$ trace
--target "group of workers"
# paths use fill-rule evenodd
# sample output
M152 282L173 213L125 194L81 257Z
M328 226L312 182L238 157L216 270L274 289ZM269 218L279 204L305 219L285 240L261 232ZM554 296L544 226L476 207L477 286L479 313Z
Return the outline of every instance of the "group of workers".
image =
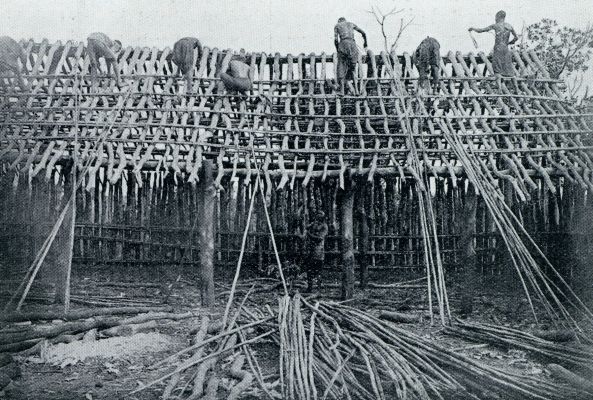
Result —
M363 47L367 48L367 34L355 24L341 17L334 28L334 38L338 59L336 81L339 94L344 94L346 83L354 80L356 66L360 53L354 37L354 31L361 33L364 42ZM505 22L506 13L500 10L496 15L494 24L484 28L469 28L470 32L474 31L479 33L491 31L495 32L495 42L492 57L492 65L495 75L512 76L514 73L509 45L515 43L518 37L512 26ZM324 245L328 230L323 212L318 212L308 226L303 237L308 245L304 260L309 292L313 287L313 279L318 279L324 263ZM422 41L413 54L412 59L418 70L419 76L418 90L431 90L428 77L432 77L432 90L438 90L441 64L440 46L438 41L430 36ZM87 39L87 51L89 56L91 77L94 86L99 68L99 60L103 57L108 69L108 75L112 70L119 87L121 82L117 66L117 56L123 47L120 41L111 39L103 33L91 33ZM220 61L216 69L216 76L227 91L241 93L252 90L252 73L245 57L241 55L233 55L224 70ZM175 42L170 59L177 67L179 72L186 80L186 91L191 91L195 66L202 53L202 45L197 38L185 37ZM11 72L17 76L20 86L24 88L19 61L22 65L26 65L26 56L22 47L10 37L2 36L0 40L0 73Z
M344 94L347 81L354 81L355 71L359 56L359 50L354 37L354 31L361 33L364 42L363 47L367 48L367 34L355 24L341 17L334 28L334 41L338 56L337 73L336 79L340 94ZM491 31L495 32L495 42L492 57L492 66L495 74L505 76L513 76L512 58L508 46L516 42L518 37L512 26L505 22L506 12L500 11L496 13L495 23L484 28L469 28L470 32L474 31L479 33ZM99 60L103 57L108 69L108 75L112 70L118 85L122 86L117 66L117 56L123 47L119 40L111 40L106 34L98 32L88 35L86 49L89 55L91 78L94 86L99 68ZM413 54L412 59L419 72L419 89L430 90L428 76L432 77L432 90L437 89L440 78L440 67L441 59L439 42L430 36L422 41ZM179 73L184 76L186 81L186 91L191 91L196 60L201 57L202 49L200 41L193 37L185 37L175 42L170 60L177 65ZM216 75L221 81L227 91L242 93L250 90L253 84L249 66L244 55L233 55L225 71L218 64ZM17 76L19 84L24 88L19 60L23 66L26 62L26 56L21 46L13 39L3 35L0 39L0 73L11 72ZM197 59L194 53L197 49ZM512 34L513 39L509 40Z
M338 55L337 76L341 92L344 93L344 87L347 80L353 80L355 68L359 55L359 51L354 39L354 31L358 31L362 35L365 50L367 46L367 40L365 32L353 23L349 22L344 18L340 18L334 29L335 44ZM495 33L495 42L492 57L492 67L495 74L502 76L513 76L512 56L508 46L513 44L519 39L514 29L509 23L505 22L506 12L501 10L495 14L495 23L484 28L478 28L470 27L467 31L480 33L492 31ZM439 41L429 36L423 40L412 55L412 62L417 68L419 75L419 89L428 89L428 75L432 76L432 89L437 90L440 78L441 58ZM509 41L511 34L514 38Z

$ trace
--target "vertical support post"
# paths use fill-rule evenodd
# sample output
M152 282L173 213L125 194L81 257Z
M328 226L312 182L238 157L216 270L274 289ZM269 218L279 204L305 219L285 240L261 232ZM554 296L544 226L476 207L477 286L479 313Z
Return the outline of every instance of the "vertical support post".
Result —
M200 290L202 305L208 307L214 306L214 269L213 262L214 254L215 234L214 224L216 196L216 190L214 186L213 171L213 165L211 160L204 160L201 171L200 182L198 186L198 216L200 222L198 226L199 230L198 238L201 284Z
M463 208L465 220L461 225L459 248L462 268L465 280L465 287L463 291L461 305L461 313L465 315L471 314L473 310L473 295L476 289L477 281L475 240L476 230L476 220L477 198L474 186L470 183L466 194Z
M505 287L507 291L514 293L515 290L519 288L520 284L511 260L510 254L500 232L497 229L495 260L496 264L504 268L503 273ZM513 189L510 182L501 182L506 205L513 208L513 212L515 212L516 208L513 197Z
M60 230L62 231L61 238L58 243L59 254L57 260L55 274L55 303L63 305L65 313L69 310L70 300L70 289L71 271L74 243L74 231L76 216L76 198L75 193L76 189L75 176L75 167L71 166L68 170L64 171L64 191L73 193L69 205L70 208L66 214Z
M358 190L359 198L360 231L361 235L359 248L360 288L365 289L368 282L368 269L369 259L368 255L369 245L369 225L368 223L366 193L367 185L360 185Z
M352 298L354 293L354 266L353 233L353 208L354 198L353 191L354 187L350 178L346 178L344 184L344 189L339 191L341 216L340 223L341 238L342 270L342 281L341 298L344 300Z

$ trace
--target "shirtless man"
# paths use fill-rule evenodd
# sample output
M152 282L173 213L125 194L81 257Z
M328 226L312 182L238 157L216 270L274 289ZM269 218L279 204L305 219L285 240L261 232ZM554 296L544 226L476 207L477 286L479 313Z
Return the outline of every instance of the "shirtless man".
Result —
M491 31L494 31L495 35L495 41L492 59L492 64L495 75L512 76L515 74L512 63L512 56L508 46L513 44L518 40L518 36L512 26L505 22L506 15L505 11L501 11L497 12L495 18L495 23L485 28L478 28L470 27L468 31L474 31L480 33ZM513 39L509 41L510 35L513 34Z
M121 82L117 65L117 53L121 50L122 46L121 42L117 40L113 41L105 34L100 32L89 34L87 40L88 44L87 49L90 59L90 67L92 83L93 88L95 85L96 77L99 70L99 59L104 58L107 65L108 74L110 74L111 68L116 78L118 87L121 86Z
M334 28L334 41L338 55L337 75L337 79L340 85L341 94L344 94L345 88L346 80L354 80L355 67L358 61L359 52L354 37L354 31L358 32L362 35L364 42L364 48L367 49L367 40L365 32L353 23L349 22L342 16L338 21Z
M251 90L252 86L252 81L249 75L250 68L245 57L240 55L233 55L229 64L227 72L221 72L220 77L226 90L230 92L235 92L243 94L247 91Z
M13 39L7 36L0 36L0 73L11 72L16 75L21 90L25 90L25 84L23 78L22 80L21 71L18 62L20 59L22 66L26 68L26 56L22 47Z
M192 88L194 69L197 60L194 58L194 49L198 49L197 61L201 58L202 48L200 41L196 38L190 37L186 37L179 40L174 44L172 56L172 61L177 65L179 72L186 78L186 93L190 92Z
M422 89L428 89L428 74L431 73L433 90L438 90L438 86L440 79L440 45L438 41L431 37L426 37L420 44L412 56L412 61L416 66L419 72L418 91Z
M321 283L320 276L324 266L325 254L325 240L328 233L328 226L325 220L325 213L322 211L318 211L315 216L313 221L308 225L306 229L307 257L305 261L305 268L307 276L307 292L313 292L314 280L318 279L319 288L321 291Z

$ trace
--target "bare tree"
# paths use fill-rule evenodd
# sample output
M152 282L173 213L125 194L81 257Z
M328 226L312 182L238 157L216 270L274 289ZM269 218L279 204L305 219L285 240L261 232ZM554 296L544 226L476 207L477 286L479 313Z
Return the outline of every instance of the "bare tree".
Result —
M569 99L573 100L577 100L579 92L580 92L583 86L584 80L584 74L578 70L576 73L574 73L571 80L567 76L566 85L567 90L566 93Z
M394 52L403 33L409 26L413 22L414 18L412 17L408 19L402 16L397 27L397 32L394 39L390 40L388 29L386 31L386 25L389 19L399 14L403 13L404 9L398 9L396 5L389 12L384 12L378 7L373 6L367 12L374 16L381 29L381 31L384 41L384 45L385 51L389 53Z

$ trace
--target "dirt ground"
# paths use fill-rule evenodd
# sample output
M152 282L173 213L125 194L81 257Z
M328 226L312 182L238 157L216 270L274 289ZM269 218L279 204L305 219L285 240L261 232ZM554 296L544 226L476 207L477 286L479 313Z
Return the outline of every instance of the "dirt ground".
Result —
M228 284L217 283L217 306L208 310L194 306L200 304L196 282L191 280L180 280L173 288L168 297L161 286L127 288L123 286L98 286L86 281L75 282L75 293L83 297L85 292L90 298L107 298L138 302L149 301L153 304L165 300L178 312L192 311L193 317L184 320L159 324L152 332L159 334L164 343L155 348L131 341L136 349L124 354L91 357L74 363L70 360L61 364L45 362L39 355L17 357L23 374L0 394L0 399L44 399L51 400L100 399L130 399L145 400L160 399L166 384L162 383L135 394L131 392L171 371L170 366L151 368L156 362L190 345L191 335L190 330L198 324L201 316L207 314L214 320L222 316L228 292ZM521 351L499 349L488 345L466 342L443 334L442 329L438 323L430 325L423 288L357 290L355 298L350 304L369 310L391 310L396 308L424 315L422 323L405 325L407 328L448 348L453 349L489 365L517 373L547 377L545 365ZM494 323L529 330L533 323L527 302L520 293L501 292L492 287L477 296L475 312L468 320ZM273 344L265 343L254 347L265 374L275 373L277 365L277 350ZM248 304L252 305L275 304L275 296L269 292L251 294ZM318 298L338 300L339 292L338 281L334 279L335 287L325 288ZM457 288L453 285L450 291L453 310L458 308ZM259 398L261 393L256 392L247 393L241 398L254 399ZM73 308L84 308L92 305L74 304ZM45 307L40 305L29 305L28 310ZM243 284L242 289L246 290L251 284ZM222 386L231 382L223 379ZM230 357L222 364L231 362Z

